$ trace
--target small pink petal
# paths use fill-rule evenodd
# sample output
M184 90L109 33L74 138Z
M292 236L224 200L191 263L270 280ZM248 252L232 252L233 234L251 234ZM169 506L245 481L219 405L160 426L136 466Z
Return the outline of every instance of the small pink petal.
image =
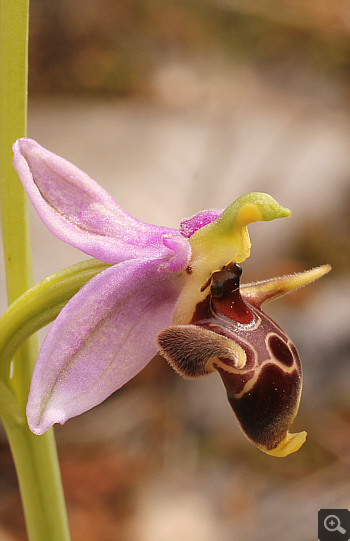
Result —
M222 209L209 209L200 212L189 218L183 219L180 224L180 231L183 236L187 238L191 237L197 230L214 221L220 216L223 211Z

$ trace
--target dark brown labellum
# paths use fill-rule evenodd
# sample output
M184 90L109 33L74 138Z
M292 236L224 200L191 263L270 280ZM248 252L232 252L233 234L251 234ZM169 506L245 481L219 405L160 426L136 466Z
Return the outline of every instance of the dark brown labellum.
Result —
M301 391L302 377L300 361L295 347L285 333L257 306L244 299L240 291L240 281L241 269L236 263L231 263L222 270L213 274L210 293L196 308L190 325L174 326L164 330L159 336L160 350L176 370L186 377L196 377L217 370L225 386L230 404L244 432L252 442L267 451L275 449L287 436L288 429L297 412Z

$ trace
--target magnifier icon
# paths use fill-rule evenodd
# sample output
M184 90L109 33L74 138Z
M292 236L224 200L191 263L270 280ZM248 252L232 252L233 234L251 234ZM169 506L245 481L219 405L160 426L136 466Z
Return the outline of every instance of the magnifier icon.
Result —
M338 531L343 534L345 534L346 530L342 527L340 523L340 519L335 515L329 515L325 518L324 522L324 526L327 530L331 532Z

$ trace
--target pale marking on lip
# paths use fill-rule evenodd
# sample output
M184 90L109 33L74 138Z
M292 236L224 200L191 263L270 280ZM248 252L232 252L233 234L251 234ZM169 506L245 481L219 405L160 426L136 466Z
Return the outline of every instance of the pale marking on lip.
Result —
M272 360L271 358L264 361L263 362L256 371L254 375L244 386L241 392L237 394L234 395L234 398L239 399L245 394L251 390L257 381L260 375L261 371L267 364L272 364L270 365L276 366L276 364L273 358ZM293 365L287 369L286 370L280 366L277 366L285 373L286 373L290 374L296 370L297 370L297 368L293 362Z
M228 373L240 375L246 375L253 371L255 372L253 377L247 381L242 390L238 393L233 395L235 399L239 399L253 388L259 377L262 369L268 364L271 364L278 367L283 372L286 374L290 374L296 370L298 371L298 367L295 356L291 350L291 352L293 359L293 364L289 367L287 367L279 361L273 356L265 360L259 365L257 366L258 353L249 343L242 339L242 341L246 343L254 354L254 365L252 368L244 370L234 367L228 365L219 359L211 361L214 367L215 363L217 366ZM268 340L271 335L280 336L273 332L271 332L266 335L265 340L267 346Z

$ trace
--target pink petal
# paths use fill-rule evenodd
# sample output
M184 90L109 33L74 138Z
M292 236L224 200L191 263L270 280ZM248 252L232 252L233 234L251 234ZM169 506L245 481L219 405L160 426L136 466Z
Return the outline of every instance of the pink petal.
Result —
M14 165L31 201L40 217L53 234L61 240L102 261L111 264L137 257L166 257L168 249L163 242L164 235L174 235L179 238L185 247L185 241L177 230L143 223L132 217L123 210L108 193L87 175L71 163L47 150L31 139L18 139L14 145Z
M189 218L183 219L180 224L180 231L183 236L187 238L191 237L197 230L214 221L220 216L223 211L222 209L209 209L200 212Z
M157 352L156 335L171 323L173 310L183 284L184 277L160 268L161 261L129 260L107 269L88 282L69 302L53 324L43 344L34 370L27 408L28 425L35 434L42 434L55 423L61 423L90 409L104 400L138 373L152 358Z

